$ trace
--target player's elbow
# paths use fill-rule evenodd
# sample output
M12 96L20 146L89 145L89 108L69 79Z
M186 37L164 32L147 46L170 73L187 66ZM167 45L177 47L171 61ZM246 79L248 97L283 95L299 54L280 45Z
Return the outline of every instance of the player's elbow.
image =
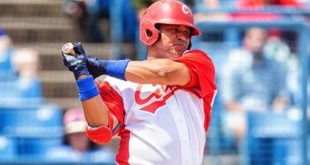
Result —
M108 127L105 126L101 126L96 128L87 127L86 132L87 137L92 141L99 144L106 144L110 142L111 140L113 135L112 134L112 130Z

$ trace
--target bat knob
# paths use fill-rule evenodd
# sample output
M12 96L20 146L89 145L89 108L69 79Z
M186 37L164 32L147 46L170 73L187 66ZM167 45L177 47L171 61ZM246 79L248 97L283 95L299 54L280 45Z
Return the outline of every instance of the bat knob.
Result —
M74 47L72 43L68 43L64 44L62 48L62 52L69 55L76 55L76 54L73 48Z

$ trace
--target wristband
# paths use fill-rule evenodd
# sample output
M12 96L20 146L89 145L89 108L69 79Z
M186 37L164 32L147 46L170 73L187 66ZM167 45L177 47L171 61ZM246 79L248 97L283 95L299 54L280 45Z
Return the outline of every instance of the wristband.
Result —
M127 80L125 78L125 72L128 64L130 60L126 59L127 60L111 60L107 61L106 67L106 71L107 75L123 80Z
M96 85L92 76L90 76L80 79L77 80L77 84L79 91L79 97L81 101L84 101L92 98L98 95L99 93L99 91Z

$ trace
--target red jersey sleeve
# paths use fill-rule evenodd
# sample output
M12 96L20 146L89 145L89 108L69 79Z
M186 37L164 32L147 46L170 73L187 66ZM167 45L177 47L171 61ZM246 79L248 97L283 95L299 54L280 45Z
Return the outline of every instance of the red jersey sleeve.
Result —
M214 92L215 89L216 91L215 76L215 69L214 65L212 61L207 55L207 54L202 51L198 50L193 50L186 52L183 56L175 60L175 61L180 62L186 65L189 71L191 76L191 81L184 87L187 88L193 88L197 90L200 97L205 97L209 94Z
M122 128L122 127L124 124L124 116L125 112L122 98L110 85L108 82L104 81L101 83L100 83L97 82L98 89L99 87L101 97L103 101L106 105L110 113L112 113L118 120L120 124L121 125L117 128ZM116 133L118 132L117 130Z

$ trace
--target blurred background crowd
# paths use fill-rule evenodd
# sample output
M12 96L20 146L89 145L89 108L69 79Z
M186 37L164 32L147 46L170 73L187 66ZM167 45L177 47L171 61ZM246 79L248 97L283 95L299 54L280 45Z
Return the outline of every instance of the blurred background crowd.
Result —
M310 95L309 70L310 0L182 0L191 7L195 17L195 22L202 32L201 36L192 38L193 49L200 49L206 52L215 63L217 75L218 93L214 103L211 125L208 132L204 164L215 165L307 165L310 160L310 147L308 143L310 116ZM114 164L114 156L118 146L118 136L108 145L98 145L89 141L84 133L86 124L76 90L74 77L64 68L60 54L62 45L67 42L82 41L87 53L106 59L120 59L125 58L143 60L146 56L146 49L139 41L139 20L144 9L157 0L0 0L0 164L62 164L66 163L93 164Z

